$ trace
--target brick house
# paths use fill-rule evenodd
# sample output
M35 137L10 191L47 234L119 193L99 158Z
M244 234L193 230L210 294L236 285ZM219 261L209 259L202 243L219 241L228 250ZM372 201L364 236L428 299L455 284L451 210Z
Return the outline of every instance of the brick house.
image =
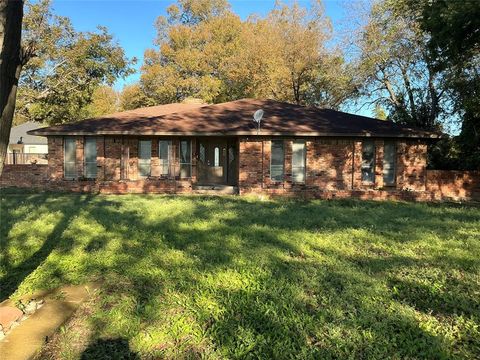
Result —
M332 110L307 107L269 100L244 99L216 105L194 104L169 104L127 111L74 123L33 130L29 134L47 137L49 153L48 168L48 182L52 187L80 191L94 191L118 193L133 192L176 193L210 190L239 193L299 195L307 197L339 197L358 196L368 198L402 198L425 191L427 142L440 137L439 134L412 129L389 122ZM262 108L264 115L259 133L253 121L253 113Z

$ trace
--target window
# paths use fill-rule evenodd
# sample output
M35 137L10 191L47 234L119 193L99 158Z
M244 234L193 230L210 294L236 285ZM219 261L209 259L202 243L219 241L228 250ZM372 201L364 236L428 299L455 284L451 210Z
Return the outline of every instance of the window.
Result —
M77 177L76 170L76 139L71 137L65 137L64 140L64 177L68 179L73 179Z
M214 166L217 167L219 166L220 158L220 151L219 147L215 147L214 150Z
M142 140L140 141L139 142L139 148L138 169L139 175L142 177L146 177L150 176L151 166L151 141L149 140Z
M200 143L199 150L199 158L201 163L204 164L205 164L206 160L206 152L205 145L202 143Z
M383 180L385 185L394 185L395 183L396 164L395 163L396 151L395 142L385 142L384 145L383 171Z
M284 145L283 140L277 140L271 142L271 153L270 172L270 176L271 180L276 181L283 181L284 173Z
M84 173L86 178L96 178L97 174L97 146L95 137L88 137L85 139L84 156Z
M180 157L180 177L183 178L187 178L191 177L191 142L187 140L183 140L181 141L180 142L180 149L179 147L180 154L179 159Z
M375 176L374 172L375 166L375 146L373 141L364 141L362 144L362 163L361 167L362 175L362 181L365 182L374 183Z
M159 151L160 171L160 175L163 176L168 176L170 173L170 151L172 143L171 141L167 140L160 140L159 143Z
M306 152L305 141L301 140L297 140L292 143L292 178L293 182L301 183L305 182L305 164Z

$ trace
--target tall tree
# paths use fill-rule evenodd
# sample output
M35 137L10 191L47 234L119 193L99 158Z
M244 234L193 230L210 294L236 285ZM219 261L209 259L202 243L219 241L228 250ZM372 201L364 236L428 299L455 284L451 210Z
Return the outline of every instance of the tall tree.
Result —
M460 156L465 167L480 169L480 14L480 2L476 0L450 1L442 0L403 0L395 3L398 9L413 19L428 36L428 49L429 56L436 69L445 74L446 81L445 86L452 95L452 103L460 114L461 122L461 133L457 140L460 151Z
M188 97L201 98L208 102L216 102L221 101L223 90L225 86L223 74L224 62L229 55L236 51L235 39L237 38L241 25L240 19L230 11L227 1L217 0L180 0L177 5L170 6L167 11L167 17L159 17L156 24L158 34L156 42L159 46L159 50L147 50L141 78L142 86L148 97L159 103L179 102Z
M177 4L169 8L167 17L159 17L157 24L159 49L145 52L145 62L142 68L141 88L154 103L164 103L183 100L188 97L200 98L207 102L220 102L246 97L273 98L286 101L321 106L338 107L350 95L352 88L348 68L339 52L327 49L326 43L330 35L330 22L325 16L320 0L314 1L308 10L294 3L289 7L278 2L275 7L265 18L251 17L244 22L229 10L228 2L221 0L180 0Z
M21 48L21 34L23 14L23 1L15 1L1 0L0 3L0 115L0 175L2 174L15 108L15 103L19 79L22 68L28 56L29 48Z
M75 121L89 116L88 107L92 100L92 96L95 89L104 84L111 85L117 78L130 74L130 62L125 56L123 50L112 38L105 27L98 27L96 32L76 32L68 18L55 15L52 10L50 0L42 0L34 3L27 3L23 31L23 42L33 50L31 60L25 64L21 78L18 97L18 109L19 115L32 120L54 124Z
M427 52L427 40L417 23L394 8L389 1L373 4L368 22L361 31L357 43L360 53L358 64L358 72L364 79L363 93L372 99L376 105L381 105L389 110L389 119L405 124L430 130L438 130L442 128L449 114L443 75L435 68Z

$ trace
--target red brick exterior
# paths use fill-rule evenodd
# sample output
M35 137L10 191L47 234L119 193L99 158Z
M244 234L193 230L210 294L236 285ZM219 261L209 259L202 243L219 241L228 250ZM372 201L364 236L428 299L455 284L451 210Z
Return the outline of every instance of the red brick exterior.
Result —
M36 186L40 187L44 186L48 177L48 166L44 164L6 164L4 166L2 174L0 178L0 186L3 187L13 187L12 186L24 188L32 187Z
M271 181L270 174L271 138L245 138L238 138L238 188L240 194L297 196L304 198L333 198L354 197L369 199L442 200L480 199L480 181L478 172L460 172L426 171L427 146L423 141L396 139L396 183L390 187L383 184L383 139L375 139L375 183L362 182L362 138L306 138L306 177L304 183L294 183L292 177L292 138L284 138L284 178L282 182ZM42 189L110 193L192 193L197 182L197 139L192 138L192 173L189 179L180 179L177 173L169 178L161 178L160 173L160 163L158 153L158 137L145 137L99 136L97 140L97 176L96 180L84 178L84 137L76 135L76 180L64 180L64 139L60 136L53 136L48 138L49 150L48 165L6 165L0 181L0 186L38 187ZM138 174L138 145L140 139L152 140L151 177L143 178ZM174 151L177 155L180 138L171 138ZM122 153L128 145L130 158L122 163ZM178 155L172 157L176 169L180 168Z
M434 196L434 200L451 199L455 200L460 199L475 199L480 201L480 171L472 171L468 172L458 171L428 170L426 176L426 190Z
M292 139L285 139L285 176L283 182L271 182L270 177L270 155L271 143L270 139L251 139L245 138L240 140L240 162L239 187L241 193L255 193L262 192L268 195L285 194L299 194L310 197L323 197L323 193L346 191L376 191L383 190L391 192L399 191L425 191L426 177L426 166L427 144L417 141L400 140L396 142L396 183L392 186L384 186L383 179L383 140L375 140L375 183L369 183L363 182L361 173L362 155L362 139L328 138L314 138L306 140L306 180L304 184L293 184L291 175Z

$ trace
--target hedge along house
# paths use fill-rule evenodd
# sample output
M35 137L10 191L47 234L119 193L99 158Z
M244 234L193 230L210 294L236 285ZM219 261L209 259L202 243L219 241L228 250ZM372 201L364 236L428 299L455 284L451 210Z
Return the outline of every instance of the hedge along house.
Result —
M331 110L307 107L269 100L244 99L216 105L192 104L169 104L122 112L74 123L33 130L30 134L48 137L49 158L48 165L48 182L52 187L82 191L94 191L120 193L135 192L175 193L201 191L207 189L243 194L247 193L299 195L310 197L337 197L358 196L372 198L400 198L425 191L427 143L441 135L404 127L394 123ZM262 108L264 115L259 133L253 120L253 113Z

